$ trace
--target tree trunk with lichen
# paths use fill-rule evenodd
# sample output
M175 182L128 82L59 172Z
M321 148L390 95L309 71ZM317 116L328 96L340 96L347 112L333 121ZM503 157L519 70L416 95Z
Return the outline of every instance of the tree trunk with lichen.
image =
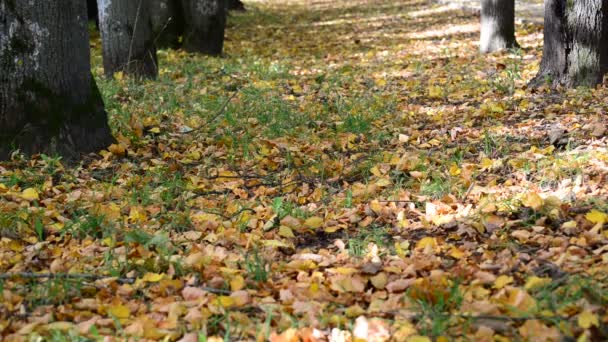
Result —
M154 44L154 36L151 22L149 0L98 0L98 7L102 45L104 70L106 77L112 77L117 71L137 77L156 78L158 73L156 48Z
M603 76L608 70L608 1L602 0L545 0L544 44L542 60L538 74L529 84L534 87L546 84L554 87L560 85L569 87L584 86L594 86L602 81Z
M178 48L180 45L180 38L183 34L184 30L184 16L182 6L180 0L151 0L150 6L152 29L155 37L154 39L155 45L159 48Z
M62 155L67 159L77 158L83 153L96 152L108 146L113 140L107 121L107 114L99 91L91 74L86 2L79 0L58 0L30 1L0 0L0 159L7 159L12 151L18 149L27 154L41 153Z
M480 52L485 53L511 48L518 47L515 37L515 27L514 23L515 15L515 0L481 0L481 23L480 46Z
M220 55L223 49L225 25L226 23L226 8L224 0L182 0L181 2L184 10L185 28L183 39L183 47L186 51L195 52L211 55Z

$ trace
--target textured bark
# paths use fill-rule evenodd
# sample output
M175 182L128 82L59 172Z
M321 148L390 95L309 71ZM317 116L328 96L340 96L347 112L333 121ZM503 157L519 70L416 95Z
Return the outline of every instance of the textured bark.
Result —
M182 0L184 15L186 26L183 38L183 48L187 51L194 52L198 52L210 55L219 55L222 53L226 20L226 8L224 0Z
M504 49L513 48L518 46L515 37L515 27L514 23L515 13L515 0L481 0L481 21L480 52L486 53Z
M180 0L150 0L150 7L152 28L155 37L154 41L156 46L159 48L178 48L180 45L179 37L183 35L184 31L184 15Z
M40 153L59 154L69 159L77 158L81 153L96 152L108 146L113 140L107 121L107 117L100 94L91 75L86 3L81 0L61 0L27 1L0 0L0 158L6 159L13 150L18 149L27 154Z
M562 85L567 87L586 86L593 86L601 82L604 74L608 71L608 1L598 0L545 0L545 18L543 55L538 75L530 82L530 86L537 86L548 83L552 86Z
M106 77L112 77L117 71L137 77L157 78L158 73L156 48L154 44L154 36L151 23L149 0L98 0L98 6L102 44L104 70Z

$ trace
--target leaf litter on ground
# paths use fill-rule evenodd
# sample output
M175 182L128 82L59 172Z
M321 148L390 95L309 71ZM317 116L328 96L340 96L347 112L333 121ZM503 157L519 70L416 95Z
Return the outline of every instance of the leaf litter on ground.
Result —
M160 50L160 80L136 82L126 77L103 80L98 38L93 40L93 64L117 140L106 152L73 167L52 156L16 157L0 166L0 293L0 331L6 341L39 337L60 341L113 336L118 339L322 341L420 341L462 339L600 340L607 339L608 204L607 89L525 89L538 67L542 47L541 26L525 24L517 27L522 49L487 55L477 54L478 18L469 13L424 2L387 0L333 1L249 1L249 12L230 15L225 58L209 58L178 51Z

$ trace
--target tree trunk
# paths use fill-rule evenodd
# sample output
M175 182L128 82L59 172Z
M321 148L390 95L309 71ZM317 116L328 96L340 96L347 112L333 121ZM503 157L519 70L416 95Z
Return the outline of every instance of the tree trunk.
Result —
M186 51L194 52L198 52L210 55L219 55L222 53L226 20L226 10L224 0L182 0L186 27L183 39L183 46Z
M480 52L487 53L499 50L518 47L515 37L515 27L514 23L515 13L515 0L481 0L481 24L480 47Z
M178 48L180 44L179 38L184 34L184 16L182 7L179 0L153 0L150 5L152 28L155 38L155 45L160 48Z
M246 9L242 1L240 0L227 0L225 1L227 10L232 11L246 11Z
M154 44L154 35L152 29L148 0L99 0L98 5L103 54L104 69L106 77L112 77L117 71L137 77L156 78L158 74L156 48Z
M38 153L59 154L68 159L76 158L82 153L96 152L108 146L113 140L107 121L107 117L101 96L91 74L86 2L77 0L12 1L0 0L0 158L6 159L13 150L18 149L27 154Z
M608 2L601 0L546 0L545 7L544 46L540 69L536 77L530 82L530 86L539 86L547 83L554 87L560 85L569 87L584 86L594 86L602 81L603 76L608 70Z

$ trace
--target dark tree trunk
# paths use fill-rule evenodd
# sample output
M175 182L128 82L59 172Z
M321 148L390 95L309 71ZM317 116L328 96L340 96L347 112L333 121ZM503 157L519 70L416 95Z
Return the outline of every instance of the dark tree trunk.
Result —
M86 2L79 0L10 1L0 0L0 158L6 159L12 150L18 149L27 154L40 153L59 154L69 159L77 158L81 153L96 152L108 146L113 141L102 99L91 74L88 29L87 31Z
M87 4L88 18L89 21L93 21L95 22L97 27L99 27L98 11L97 6L97 1L95 0L87 0Z
M225 0L227 10L232 11L246 11L246 9L242 1L240 0Z
M515 27L514 23L515 13L515 0L481 0L481 24L480 47L480 52L486 53L504 49L513 48L518 46L515 37Z
M593 86L601 82L604 74L608 71L608 2L603 0L545 0L544 46L540 69L536 77L530 82L530 86L539 86L547 83L553 86L563 85L568 87L585 86Z
M152 0L150 5L152 29L155 37L154 39L155 45L159 48L177 48L180 46L180 42L179 38L184 34L184 16L182 6L180 0Z
M154 44L154 36L151 23L149 0L99 0L98 5L102 42L104 70L106 77L112 77L117 71L137 77L157 78L158 72L156 48Z
M222 53L226 20L226 10L224 0L182 0L186 27L183 39L183 48L187 51L194 52L198 52L210 55L219 55Z

